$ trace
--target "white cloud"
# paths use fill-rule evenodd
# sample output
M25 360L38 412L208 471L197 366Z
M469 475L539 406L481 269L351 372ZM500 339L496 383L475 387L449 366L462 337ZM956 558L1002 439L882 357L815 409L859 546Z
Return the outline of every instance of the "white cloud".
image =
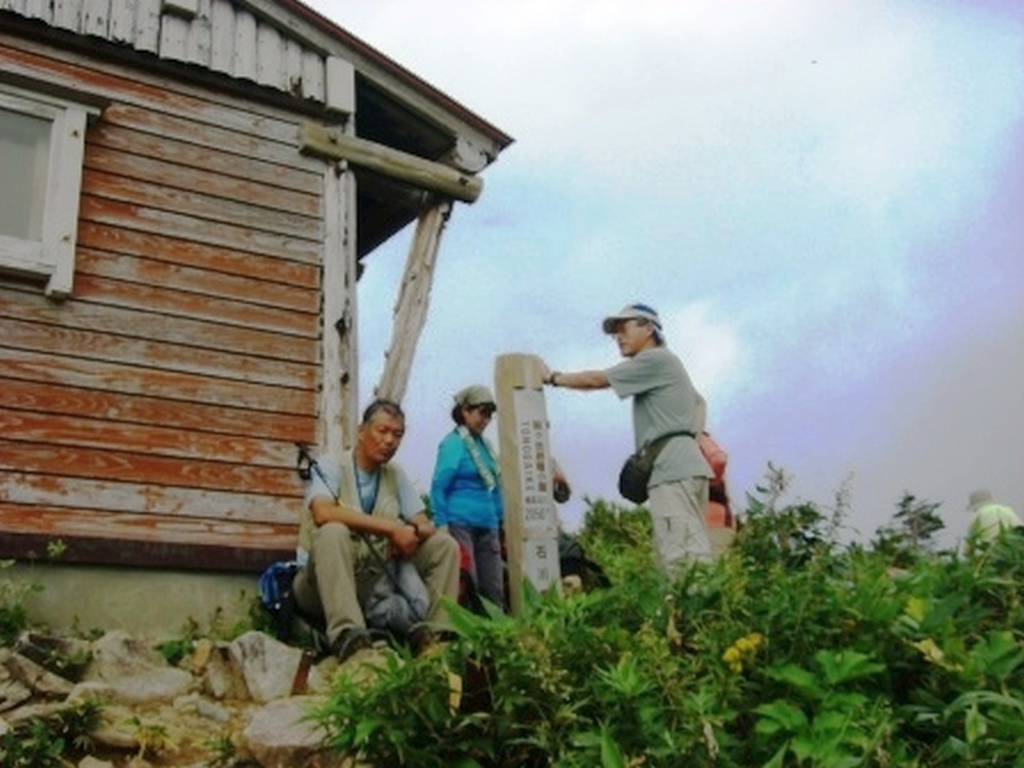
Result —
M743 348L736 327L728 321L727 317L716 316L716 308L711 301L700 301L675 310L669 307L666 312L659 308L669 346L684 358L689 373L696 387L710 399L714 399L720 403L728 400L735 388L732 382L739 378L744 366L742 355Z
M880 509L891 512L894 480L879 469L902 464L896 449L916 454L913 427L884 449L871 440L895 413L922 406L922 424L963 406L941 393L928 400L892 371L924 354L957 361L965 329L985 321L995 333L1021 304L1019 196L1024 192L1019 147L1024 106L1024 15L1010 4L915 0L897 4L856 0L698 0L453 2L442 7L405 0L320 3L328 16L513 135L517 141L485 175L485 193L473 207L458 206L443 241L431 314L410 384L418 425L446 426L439 404L455 386L489 375L496 353L534 351L565 370L610 366L618 356L598 327L601 316L635 299L650 302L662 312L669 339L710 401L713 424L729 438L739 477L758 478L768 457L831 491L854 468L860 495L885 492ZM566 463L580 471L582 487L609 489L620 451L631 441L628 404L603 393L554 393L549 402ZM388 325L398 272L380 263L405 257L375 253L361 289L363 328ZM953 478L961 461L936 444L908 479ZM379 361L387 334L378 332L362 345L364 360ZM998 414L975 409L996 439L1010 446ZM959 423L950 443L971 438ZM1018 368L1005 373L1008 384L1024 373Z

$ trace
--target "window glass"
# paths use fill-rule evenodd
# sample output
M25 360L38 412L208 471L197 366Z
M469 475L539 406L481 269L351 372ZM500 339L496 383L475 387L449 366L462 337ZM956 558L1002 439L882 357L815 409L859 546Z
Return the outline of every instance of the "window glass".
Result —
M0 208L0 234L18 238L37 241L41 239L45 204L52 121L47 119L0 108L0 199L4 200Z

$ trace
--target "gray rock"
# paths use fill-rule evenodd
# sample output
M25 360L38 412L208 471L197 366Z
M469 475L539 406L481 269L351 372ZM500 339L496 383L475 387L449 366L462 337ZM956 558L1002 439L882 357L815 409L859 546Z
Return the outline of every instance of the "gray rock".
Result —
M101 760L92 756L87 756L78 763L77 768L115 768L114 763L105 760Z
M23 676L37 680L45 677L30 661L0 648L0 703L6 694L11 705L0 720L0 733L16 728L34 717L46 717L86 699L102 704L102 725L91 735L96 745L93 756L80 762L76 768L109 768L124 764L137 768L153 765L180 768L207 768L217 756L218 744L235 745L237 764L261 768L352 768L356 764L322 747L323 730L305 718L311 706L323 702L336 675L371 676L384 657L373 650L361 651L342 665L330 657L315 665L301 650L283 644L263 633L251 632L230 643L201 641L179 667L171 667L153 645L114 631L90 646L92 661L82 675L84 680L69 687L68 680L52 690L68 691L60 701L22 684L8 670L12 666ZM155 728L167 742L163 750L140 757L141 743L147 740L147 728ZM299 695L317 690L319 696Z
M16 708L5 713L5 719L11 728L16 728L20 725L35 718L48 718L64 708L64 704L60 702L32 702Z
M200 687L203 692L218 700L248 698L248 689L241 669L233 662L229 644L201 640L183 665L190 669L201 681Z
M141 704L153 702L168 702L192 690L194 681L190 672L169 666L164 658L149 644L119 631L111 631L92 644L92 659L82 676L86 682L103 682L109 687L109 700L129 704Z
M193 715L204 719L222 723L229 722L231 715L228 708L207 699L198 694L189 694L175 699L173 704L174 710L185 715Z
M125 704L144 704L162 702L170 702L192 690L194 681L190 674L182 670L170 668L154 669L130 676L121 677L106 681L110 691L111 700Z
M302 650L282 643L262 632L250 631L237 638L230 644L230 652L233 663L240 669L250 697L256 702L265 703L291 695L303 656Z
M13 678L41 696L53 698L64 698L70 693L74 686L72 682L48 670L34 661L18 653L12 653L5 662L5 666Z
M93 731L91 736L96 744L104 747L126 752L138 752L140 745L134 729L131 723L133 714L131 709L118 706L104 708L101 726Z
M0 712L6 711L28 700L32 695L32 691L26 686L17 680L13 679L8 675L4 675L4 679L0 680Z
M197 714L206 719L221 723L225 723L229 721L231 717L231 713L228 708L217 703L204 699L199 699L197 706Z
M92 658L83 675L84 680L101 680L133 675L155 668L169 666L163 656L159 654L151 644L142 639L133 637L122 631L109 631L91 645Z
M318 697L298 696L271 702L256 712L243 734L246 747L262 768L338 768L350 766L351 762L322 748L324 732L306 718L310 708L321 703L322 699Z
M14 646L14 652L30 659L41 666L65 679L77 681L91 657L91 644L86 640L42 633L35 631L26 631L21 634Z
M66 702L71 704L83 701L89 700L104 704L113 701L114 695L112 687L107 683L99 681L89 681L76 684L66 698Z
M307 680L306 693L312 695L325 695L330 694L335 677L339 669L339 663L335 656L330 656L311 667Z

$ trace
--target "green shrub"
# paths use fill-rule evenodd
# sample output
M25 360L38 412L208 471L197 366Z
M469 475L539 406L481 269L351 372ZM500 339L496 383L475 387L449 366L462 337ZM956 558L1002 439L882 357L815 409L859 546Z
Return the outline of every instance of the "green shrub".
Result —
M43 589L40 585L31 583L18 581L8 578L0 578L0 645L5 646L12 644L28 625L28 617L26 603L30 595ZM13 560L0 560L0 571L12 568L15 564Z
M609 577L612 586L575 596L528 592L520 615L480 617L453 606L456 640L441 653L424 658L393 657L371 686L342 677L329 700L314 714L334 748L380 766L737 766L1024 766L1024 537L1007 537L971 558L930 549L921 535L900 539L898 526L935 510L907 495L898 509L904 513L878 547L837 543L845 506L840 493L835 513L825 514L815 504L779 505L786 478L780 474L748 504L734 548L714 563L691 565L671 583L652 567L649 519L644 509L620 509L601 501L591 502L579 539Z
M226 619L226 614L223 608L218 606L213 611L205 628L194 617L188 617L181 630L181 636L164 640L157 645L157 649L169 664L176 666L192 653L200 639L209 639L231 641L253 628L261 629L251 621L256 612L250 610L249 617L229 624ZM244 592L239 595L240 602L245 605L253 601L258 603L258 599L252 598Z
M90 700L83 700L24 722L0 735L0 768L64 768L69 756L80 756L89 752L92 746L91 734L101 723L102 705Z

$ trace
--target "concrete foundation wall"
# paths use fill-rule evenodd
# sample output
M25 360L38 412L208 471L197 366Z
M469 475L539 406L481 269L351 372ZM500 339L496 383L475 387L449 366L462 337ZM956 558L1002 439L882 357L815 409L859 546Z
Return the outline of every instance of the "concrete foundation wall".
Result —
M162 639L182 637L184 628L193 620L206 633L215 619L225 630L238 621L248 619L250 608L257 595L257 576L253 574L227 574L215 572L189 572L93 566L69 566L46 563L41 565L17 565L0 571L0 578L21 584L35 584L43 587L24 598L31 626L43 625L57 631L89 632L95 629L107 630L120 629L130 633Z

